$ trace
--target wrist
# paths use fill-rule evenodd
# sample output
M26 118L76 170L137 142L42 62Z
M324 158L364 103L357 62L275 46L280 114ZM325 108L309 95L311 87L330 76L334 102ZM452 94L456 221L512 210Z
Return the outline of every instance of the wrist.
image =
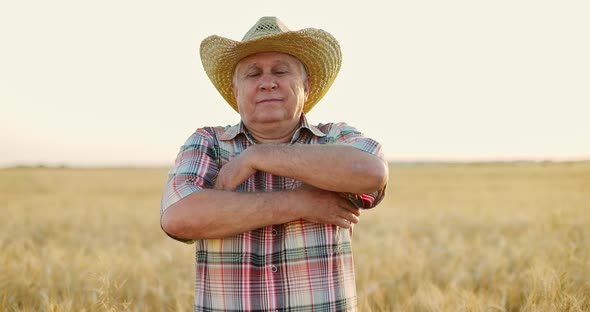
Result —
M242 151L242 156L244 156L244 165L248 168L254 171L258 171L261 170L257 159L258 158L257 154L259 153L258 150L260 145L254 145Z
M270 155L269 151L272 146L271 144L256 144L245 150L248 152L247 157L247 165L251 168L256 171L266 171L263 165L270 159Z
M307 193L304 188L297 188L297 189L286 191L285 197L284 195L285 201L285 205L283 205L284 209L283 213L287 214L291 220L305 219L306 215L305 204Z

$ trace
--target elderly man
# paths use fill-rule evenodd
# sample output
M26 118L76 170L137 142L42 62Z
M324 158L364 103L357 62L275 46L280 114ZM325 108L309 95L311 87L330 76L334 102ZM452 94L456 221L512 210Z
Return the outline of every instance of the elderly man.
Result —
M263 17L255 24L240 42L216 36L207 37L201 44L201 57L206 73L222 96L240 114L241 122L235 126L199 128L193 133L181 148L164 190L161 208L161 227L168 235L178 240L196 243L196 258L195 311L356 311L356 291L351 246L352 227L359 221L360 209L373 208L383 197L389 173L380 145L345 123L309 124L305 115L326 93L340 69L341 57L339 45L335 38L323 30L309 28L291 32L275 17Z

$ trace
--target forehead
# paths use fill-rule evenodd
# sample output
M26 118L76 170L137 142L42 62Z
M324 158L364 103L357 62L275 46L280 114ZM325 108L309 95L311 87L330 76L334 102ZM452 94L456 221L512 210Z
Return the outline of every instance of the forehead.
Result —
M250 55L242 59L238 62L236 66L236 70L239 70L241 68L248 68L254 66L258 67L266 65L270 66L278 64L284 64L294 66L303 66L303 63L293 56L285 53L277 52L263 52Z

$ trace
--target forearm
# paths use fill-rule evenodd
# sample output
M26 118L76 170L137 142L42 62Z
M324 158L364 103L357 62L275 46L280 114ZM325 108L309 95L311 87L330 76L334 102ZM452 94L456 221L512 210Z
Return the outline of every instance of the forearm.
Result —
M285 191L248 193L225 191L206 189L194 192L166 209L162 217L161 223L163 230L173 237L182 240L189 240L227 237L274 224L281 224L296 220L303 219L315 223L331 224L344 228L348 228L357 223L360 212L349 200L340 196L336 193L305 185L297 189Z
M208 189L204 189L193 193L170 206L164 213L162 217L162 228L171 236L182 239L202 239L226 237L273 224L282 224L297 219L296 209L292 209L292 195L285 191L276 192L243 193Z
M333 144L329 145L285 145L262 144L251 147L250 156L254 169L282 176L287 176L322 189L336 192L363 193L369 193L379 190L387 183L388 175L387 164L378 157L350 146Z

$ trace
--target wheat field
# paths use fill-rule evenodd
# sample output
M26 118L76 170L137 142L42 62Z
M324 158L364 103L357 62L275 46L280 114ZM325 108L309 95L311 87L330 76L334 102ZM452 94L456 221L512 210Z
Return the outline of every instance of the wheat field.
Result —
M423 164L392 164L386 199L375 209L363 212L360 223L355 227L353 241L360 311L590 311L590 162L546 163ZM166 237L159 228L159 200L167 169L112 169L12 168L0 170L0 311L190 311L192 307L194 246L176 242Z

